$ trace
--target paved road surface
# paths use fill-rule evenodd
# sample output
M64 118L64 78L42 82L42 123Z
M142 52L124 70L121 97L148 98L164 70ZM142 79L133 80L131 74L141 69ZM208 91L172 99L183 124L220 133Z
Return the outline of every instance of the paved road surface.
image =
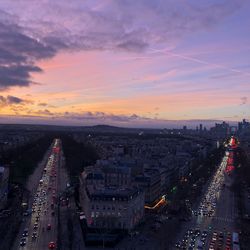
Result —
M27 221L26 226L28 229L28 236L26 236L26 246L19 246L19 250L43 250L48 249L49 242L57 242L57 206L56 202L58 195L57 191L58 189L57 174L59 170L59 163L58 159L60 152L61 145L60 140L56 139L53 142L53 146L50 151L47 162L44 166L44 171L41 178L43 181L39 184L37 189L35 195L32 206L33 210L32 214ZM36 233L37 237L36 238L32 238L33 233ZM48 223L51 225L51 229L47 230ZM37 224L37 228L34 228L36 222ZM52 203L54 208L52 210ZM52 215L53 210L55 214Z
M218 234L221 232L221 245L225 247L226 243L226 238L228 237L228 233L231 233L237 230L235 223L238 217L238 213L234 193L230 189L230 185L232 184L232 180L233 176L228 176L225 171L227 164L228 153L226 153L221 163L213 177L211 182L208 186L207 191L204 196L200 204L198 212L195 212L192 220L184 225L181 235L179 238L180 242L186 241L188 247L192 242L192 237L194 246L197 247L202 238L202 232L207 235L203 237L205 244L202 249L209 249L209 247L215 234ZM195 231L195 229L201 230L196 235L187 233L189 229ZM215 250L218 245L219 240L218 235L216 237ZM206 214L210 213L210 215Z

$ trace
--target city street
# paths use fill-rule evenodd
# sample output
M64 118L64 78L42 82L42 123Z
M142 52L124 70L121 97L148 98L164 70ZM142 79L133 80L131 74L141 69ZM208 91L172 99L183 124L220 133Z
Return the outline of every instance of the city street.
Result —
M60 161L59 160L60 149L61 147L59 139L55 139L47 160L46 164L44 166L43 173L39 181L39 184L34 196L32 203L28 210L30 211L31 215L27 220L20 239L19 240L19 248L17 248L21 250L38 249L36 250L52 249L56 248L57 234L57 209L58 187L57 175Z
M235 225L238 215L238 211L237 211L234 193L230 189L234 177L233 173L227 174L226 170L228 163L229 153L226 152L208 187L201 201L197 210L193 211L193 216L192 220L184 225L179 240L176 244L177 248L187 249L191 248L208 249L222 249L223 246L226 249L231 249L232 245L231 236L233 232L237 232Z

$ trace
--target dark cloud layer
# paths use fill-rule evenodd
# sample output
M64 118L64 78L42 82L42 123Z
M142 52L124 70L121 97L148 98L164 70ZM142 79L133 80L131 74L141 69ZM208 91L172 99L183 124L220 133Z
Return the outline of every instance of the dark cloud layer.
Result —
M118 115L110 114L103 112L91 112L90 111L86 112L79 113L73 112L64 112L63 117L67 118L65 119L80 120L84 120L105 121L122 122L120 123L126 122L124 123L129 122L133 120L139 119L143 118L134 114L130 116L131 115ZM55 114L53 115L56 117L60 116L61 115ZM146 119L148 118L144 118L142 119Z
M45 44L29 36L25 35L24 30L12 21L10 21L10 16L8 19L4 18L0 18L0 90L8 88L14 86L27 86L32 82L31 77L31 73L36 72L42 72L42 70L34 64L37 60L44 59L52 57L56 54L56 50L51 46ZM4 13L0 11L1 17ZM5 17L8 16L5 12Z
M65 50L121 50L133 52L141 52L152 46L159 44L166 46L186 35L198 30L208 30L225 17L233 13L240 7L243 0L220 2L215 1L208 4L200 3L204 1L197 1L192 5L192 1L160 0L117 0L104 2L101 9L90 1L73 0L69 1L56 1L21 0L19 1L7 1L0 4L0 90L15 86L27 86L32 83L31 74L35 72L42 72L42 69L36 66L37 61L55 56L58 51ZM8 10L11 10L12 15L8 14Z
M100 123L104 122L125 123L130 123L131 121L142 120L144 121L150 119L145 117L139 116L135 114L129 115L116 115L111 113L99 112L93 112L89 111L81 112L72 112L68 111L64 112L53 112L48 109L44 109L34 110L28 109L27 112L30 115L45 117L53 119L61 119L74 121L78 121Z
M16 105L26 103L27 101L23 99L13 96L9 95L6 97L0 95L0 106L5 106Z
M157 119L149 118L141 116L135 114L131 115L118 115L110 114L102 112L86 112L80 113L70 112L58 113L54 113L47 109L35 111L31 111L26 115L18 114L19 109L18 109L15 116L0 115L0 124L2 120L7 121L11 123L33 123L37 124L38 122L42 124L61 125L76 125L78 126L85 125L107 124L111 125L124 127L153 128L182 128L183 124L187 125L189 129L190 128L194 128L201 123L207 127L214 126L215 123L222 122L221 120L175 120ZM231 124L237 124L235 121Z

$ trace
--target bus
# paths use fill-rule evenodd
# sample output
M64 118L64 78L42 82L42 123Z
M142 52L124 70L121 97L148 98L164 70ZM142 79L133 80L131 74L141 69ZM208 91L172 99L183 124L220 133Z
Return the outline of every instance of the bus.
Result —
M239 245L239 234L235 232L233 232L232 237L233 245Z

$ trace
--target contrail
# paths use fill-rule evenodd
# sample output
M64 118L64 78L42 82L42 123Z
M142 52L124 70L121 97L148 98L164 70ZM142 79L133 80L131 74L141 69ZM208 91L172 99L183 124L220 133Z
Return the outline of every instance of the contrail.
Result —
M180 54L175 53L170 51L166 49L160 50L155 49L151 49L152 53L150 54L161 53L165 53L170 55L176 57L191 61L201 64L213 66L219 68L220 68L236 73L238 73L246 75L250 75L250 73L235 69L227 67L223 65L211 63L203 60L198 59L193 57L187 56Z

